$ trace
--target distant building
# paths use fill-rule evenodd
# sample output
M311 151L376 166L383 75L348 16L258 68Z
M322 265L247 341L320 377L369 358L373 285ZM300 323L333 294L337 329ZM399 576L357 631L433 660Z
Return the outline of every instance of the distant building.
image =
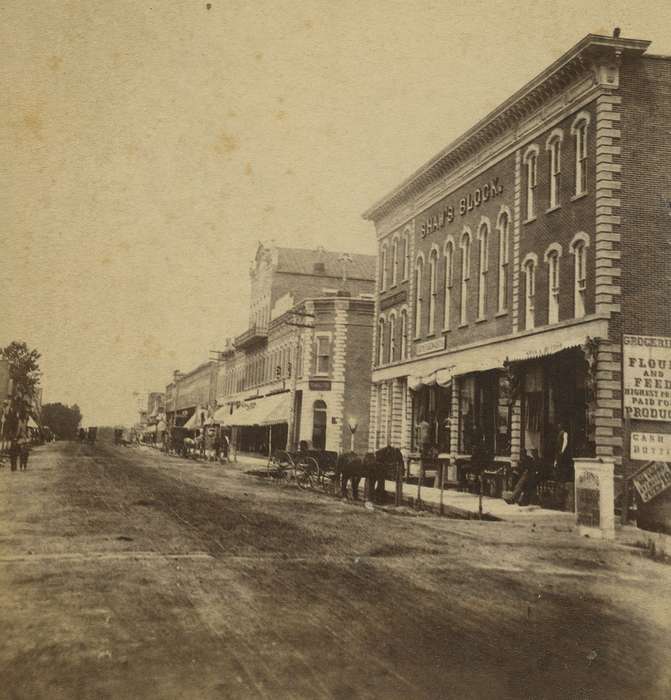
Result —
M250 271L251 293L248 330L229 341L216 360L210 361L185 374L177 374L166 388L166 409L168 416L183 423L200 407L205 420L213 417L227 429L239 449L266 454L270 449L293 447L303 440L317 448L340 451L351 447L364 451L368 438L370 364L375 266L375 256L341 254L321 249L309 250L260 244Z

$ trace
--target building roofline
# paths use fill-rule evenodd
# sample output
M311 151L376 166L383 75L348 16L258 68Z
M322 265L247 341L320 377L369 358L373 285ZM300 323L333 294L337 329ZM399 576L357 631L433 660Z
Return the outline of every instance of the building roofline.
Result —
M460 136L449 144L404 180L396 187L366 210L362 215L365 220L375 220L392 208L403 198L419 187L429 178L443 167L448 158L459 149L476 140L497 121L523 102L530 94L547 83L556 75L576 63L608 50L613 50L618 53L641 55L646 51L651 42L647 40L608 37L603 35L588 34L581 40L535 77Z

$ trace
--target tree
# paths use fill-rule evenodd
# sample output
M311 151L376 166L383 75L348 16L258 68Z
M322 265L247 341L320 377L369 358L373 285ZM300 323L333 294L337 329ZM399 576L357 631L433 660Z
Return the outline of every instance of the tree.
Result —
M45 404L42 408L41 419L42 425L47 426L53 431L58 438L65 439L74 439L77 434L77 430L81 421L82 417L79 407L75 404L71 406L67 406L58 402Z
M41 374L38 362L41 356L37 349L30 350L25 342L13 341L7 346L0 349L0 356L8 360L10 365L10 377L13 383L13 408L15 413L25 419L32 405L40 379Z

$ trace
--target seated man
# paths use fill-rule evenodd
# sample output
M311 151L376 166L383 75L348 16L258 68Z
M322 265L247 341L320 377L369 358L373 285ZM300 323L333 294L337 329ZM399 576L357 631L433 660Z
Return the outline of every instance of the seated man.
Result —
M537 485L540 478L540 459L539 461L537 450L525 450L521 457L520 464L520 470L521 474L511 495L505 499L507 503L516 503L519 505L528 505L536 495Z

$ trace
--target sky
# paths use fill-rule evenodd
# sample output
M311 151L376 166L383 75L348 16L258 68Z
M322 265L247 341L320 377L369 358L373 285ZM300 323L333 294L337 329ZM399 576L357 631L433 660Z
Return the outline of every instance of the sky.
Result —
M190 370L246 327L249 298L249 266L259 242L374 254L374 227L360 216L365 209L590 32L607 34L620 25L623 37L652 39L651 53L671 53L671 7L668 2L559 2L341 0L288 2L280 0L188 2L3 0L0 17L0 346L19 339L42 352L44 402L78 403L86 424L129 424L135 420L138 395L164 389L175 369Z

